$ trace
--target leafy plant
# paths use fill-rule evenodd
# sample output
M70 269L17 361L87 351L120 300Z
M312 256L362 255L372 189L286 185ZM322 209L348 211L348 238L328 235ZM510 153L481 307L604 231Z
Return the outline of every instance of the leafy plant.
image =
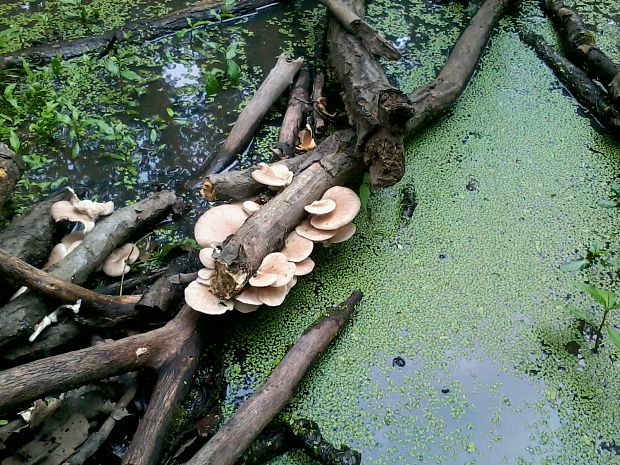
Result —
M370 177L369 173L365 173L361 184L359 190L359 195L361 203L361 209L368 215L368 204L370 197L371 192L370 185Z
M603 310L603 315L600 324L596 324L594 315L577 307L572 306L568 306L567 309L573 316L588 323L595 329L596 341L593 349L596 353L601 343L603 330L606 330L608 336L611 342L620 350L620 334L608 323L608 317L611 312L620 308L620 301L614 292L606 289L599 288L583 283L578 283L577 287L582 290L586 291L596 302L602 306Z
M620 206L620 183L614 183L609 187L611 187L612 193L609 199L605 200L601 200L597 203L601 206L608 208L615 208Z
M208 93L212 94L216 93L220 86L221 80L225 78L233 84L237 84L241 76L241 68L235 60L238 54L238 43L234 42L230 44L225 48L215 42L203 40L201 37L200 39L206 47L216 51L216 52L222 59L217 59L215 63L223 63L225 70L218 67L213 67L205 73L206 88Z
M602 259L604 265L608 265L606 259L611 253L606 249L606 244L600 241L598 241L588 247L586 256L560 265L560 270L568 272L580 271L593 265L598 259Z

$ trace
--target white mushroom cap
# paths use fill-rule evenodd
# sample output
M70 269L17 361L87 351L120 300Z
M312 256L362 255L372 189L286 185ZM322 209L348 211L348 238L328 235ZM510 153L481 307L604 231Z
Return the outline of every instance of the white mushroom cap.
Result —
M241 313L250 313L255 311L259 308L261 304L256 305L254 304L248 304L240 302L239 301L235 299L234 302L234 308Z
M211 282L211 280L215 274L215 270L206 268L203 268L198 271L198 278L195 280L202 284L209 285Z
M60 261L77 247L83 241L85 234L83 230L81 230L70 234L62 238L60 243L56 244L52 250L48 259L43 268L49 268Z
M250 215L259 211L261 207L261 205L253 201L245 201L242 203L242 207L247 214Z
M280 251L292 262L299 262L311 255L315 243L293 231L287 237L285 241L285 247Z
M340 243L345 241L349 239L353 236L356 231L356 227L353 223L349 223L338 229L336 234L331 238L325 241L323 241L323 245L328 246L332 244Z
M266 255L257 271L257 275L266 274L276 275L276 280L269 286L276 287L284 286L290 282L294 275L295 271L295 264L289 261L287 255L277 252Z
M77 196L75 199L71 199L71 202L76 209L81 212L84 213L94 220L101 216L105 216L109 215L113 212L114 208L114 203L111 201L102 203L89 200L77 200Z
M284 164L278 164L268 165L264 163L260 163L258 166L259 168L251 172L251 175L254 180L265 185L275 187L282 187L290 184L293 178L293 174Z
M219 246L229 236L237 231L246 220L248 216L240 205L221 205L212 208L205 212L197 221L194 230L195 239L201 247L205 248Z
M129 243L113 251L107 258L103 264L102 269L105 274L111 277L117 277L127 273L130 271L129 264L133 264L138 258L140 253L139 249L133 244Z
M306 219L299 225L295 228L295 232L299 235L314 242L324 241L332 237L336 234L336 231L332 231L322 230L317 229L311 225L310 219Z
M246 304L259 305L262 303L258 297L258 289L252 286L248 286L244 288L242 292L235 297L235 300Z
M315 266L315 262L310 258L309 257L298 263L296 263L296 267L295 276L302 276L311 273Z
M199 259L202 264L205 268L211 269L215 269L215 262L212 256L214 249L210 247L205 247L207 248L202 248L199 253Z
M336 202L330 199L323 199L312 202L310 205L305 206L304 208L308 213L320 215L332 212L336 207Z
M336 209L329 213L312 217L310 222L313 227L323 230L335 230L340 228L353 220L361 208L361 201L355 192L345 187L340 186L336 186L327 190L321 199L330 199L336 202Z
M250 278L248 282L249 282L250 286L259 287L266 287L271 285L275 283L278 278L277 274L264 273L260 273L258 272Z
M262 287L257 289L257 294L260 301L264 304L268 306L276 306L281 305L284 301L289 289L287 285L277 287Z
M185 302L193 309L200 312L211 315L220 315L233 309L233 302L221 300L211 292L208 287L196 281L192 281L185 289Z
M95 224L94 220L85 213L77 210L71 202L63 200L53 203L50 209L51 216L56 221L66 220L71 221L83 223L85 233L93 230Z

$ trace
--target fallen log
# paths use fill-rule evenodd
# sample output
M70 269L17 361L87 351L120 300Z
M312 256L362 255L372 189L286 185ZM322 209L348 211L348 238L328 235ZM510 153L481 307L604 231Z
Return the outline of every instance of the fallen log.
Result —
M284 116L281 127L278 141L276 148L280 153L279 158L292 158L295 154L295 149L300 129L303 127L304 117L309 109L307 103L309 99L310 77L310 72L306 69L301 69L298 74L294 84L291 90L287 109Z
M546 14L550 17L561 37L567 46L568 55L572 62L583 69L591 79L599 81L608 91L612 101L620 102L620 66L614 62L601 50L596 45L594 33L586 27L578 13L568 7L560 0L541 0L541 5Z
M352 9L341 0L318 0L327 7L329 11L349 33L353 34L363 45L368 51L374 55L393 60L398 60L402 57L400 51L378 31L377 31L365 21Z
M222 299L230 299L241 291L249 279L259 267L262 260L267 254L283 247L285 238L302 220L306 214L304 207L320 197L330 187L344 183L360 165L360 159L353 147L355 137L352 130L338 131L328 138L315 149L315 154L320 154L319 159L293 178L292 183L267 203L244 223L236 234L230 236L223 244L221 250L215 252L213 256L216 264L216 273L212 281L212 291Z
M47 270L49 274L59 279L81 284L98 268L113 250L129 240L131 236L160 221L167 215L176 200L176 196L171 191L162 191L132 205L121 209L99 221L93 230L85 238L81 244L61 261ZM49 311L44 301L34 293L29 292L4 305L0 310L0 348L25 339L33 332L34 327Z
M343 89L343 98L350 122L356 130L358 150L362 153L364 161L369 168L372 187L386 187L394 184L404 176L404 155L403 138L407 122L414 114L409 98L391 85L382 68L358 40L344 29L336 19L331 17L328 28L328 59L335 76ZM361 17L364 13L364 2L360 0L342 0L345 5Z
M578 102L590 110L595 118L608 128L612 136L620 140L620 113L611 102L607 93L589 77L586 73L563 56L550 46L546 42L541 36L530 32L520 31L520 37L524 42L532 47L537 54L553 71L558 79L567 87Z
M186 465L233 465L263 429L290 400L297 386L319 354L323 352L345 325L363 295L360 291L354 291L346 301L330 311L329 315L321 318L307 331L287 353L265 382L235 413L202 449L189 461Z
M275 67L269 73L246 107L242 110L226 140L216 155L206 162L199 171L199 176L220 172L230 164L234 159L248 144L261 121L276 101L288 87L303 64L303 58L290 60L283 54L278 57Z
M414 114L407 124L407 134L411 135L446 111L457 99L463 91L473 74L490 35L492 29L503 14L507 6L513 0L486 0L480 7L463 32L451 52L444 66L436 78L429 84L419 88L409 94L414 110Z
M13 151L4 143L0 143L0 213L2 208L8 200L15 185L20 178L24 167L21 157Z
M167 16L131 23L98 36L81 38L57 42L33 47L0 55L0 70L13 67L20 67L23 59L30 61L39 65L45 65L60 54L65 59L72 59L85 54L94 53L100 56L104 55L116 44L123 43L134 43L139 44L149 40L153 40L189 27L188 20L195 22L206 21L220 22L218 18L221 13L221 9L225 2L218 0L206 0L195 6L179 10ZM258 9L274 3L279 0L237 0L225 10L228 14L238 16L250 14Z

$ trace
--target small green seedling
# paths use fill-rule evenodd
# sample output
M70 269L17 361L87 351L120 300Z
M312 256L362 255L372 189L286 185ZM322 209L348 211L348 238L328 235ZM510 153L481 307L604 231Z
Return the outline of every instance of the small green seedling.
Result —
M577 287L582 290L586 291L593 299L603 307L603 313L602 320L598 326L595 322L595 316L588 312L573 306L567 306L568 311L575 317L586 322L595 328L596 340L593 350L595 353L598 349L602 340L602 331L606 330L608 336L611 342L620 350L620 334L609 324L608 319L610 313L620 307L620 301L614 292L605 289L597 288L588 284L578 282Z

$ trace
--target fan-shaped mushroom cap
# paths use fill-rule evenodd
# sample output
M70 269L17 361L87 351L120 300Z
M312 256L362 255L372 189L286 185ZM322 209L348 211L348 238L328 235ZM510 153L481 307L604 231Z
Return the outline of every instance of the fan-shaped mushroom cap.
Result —
M199 253L199 259L202 264L205 268L211 269L215 269L215 262L212 256L214 249L210 247L205 247L207 248L202 248Z
M324 241L332 237L336 234L336 231L332 231L322 230L316 228L311 225L310 219L306 219L295 228L295 232L299 235L314 242Z
M107 258L103 264L102 269L105 274L111 277L117 277L127 273L130 271L129 264L133 264L138 258L140 253L139 249L133 244L129 243L113 251Z
M245 201L242 203L242 207L247 214L250 215L259 211L261 207L261 205L253 201Z
M352 237L356 231L356 227L353 223L349 223L338 229L336 234L331 238L322 243L326 246L333 244L344 242Z
M197 221L194 230L195 239L201 247L205 248L219 246L229 236L237 231L246 220L248 216L240 205L220 205L207 210Z
M254 180L265 185L275 187L282 187L291 183L293 178L293 174L284 164L278 164L268 165L264 163L260 163L257 169L252 171L251 175Z
M71 202L63 200L53 203L50 209L51 216L56 221L66 220L71 221L83 223L85 233L93 230L95 224L94 220L85 213L77 210Z
M312 129L310 125L306 125L306 128L300 131L298 135L299 143L296 148L298 150L304 152L311 150L316 148L316 143L313 137Z
M83 230L81 230L70 234L62 238L60 243L56 244L52 250L48 259L43 268L49 268L60 261L77 247L83 241L85 234Z
M114 208L114 204L112 201L106 202L96 202L89 200L77 200L77 196L75 199L71 199L71 202L75 208L79 211L84 213L94 220L101 216L105 216L109 215L113 212Z
M280 251L287 257L290 262L300 262L309 256L312 252L314 245L312 241L304 237L293 231L287 237L285 241L285 247Z
M234 308L241 313L250 313L255 311L259 308L261 304L256 305L254 304L249 304L243 303L235 299L234 302Z
M198 278L195 280L204 285L209 285L211 282L211 280L215 274L215 270L206 268L203 268L198 271Z
M269 286L276 287L280 287L289 283L293 277L295 272L295 264L289 261L287 255L277 252L266 255L257 271L257 275L266 274L276 275L276 280ZM250 284L255 286L255 284L250 283Z
M305 211L309 213L319 215L326 214L332 212L336 207L336 202L330 199L321 199L323 200L318 200L311 203L311 204L304 207Z
M193 309L200 312L211 315L219 315L224 313L233 309L233 302L221 300L211 292L208 287L196 281L192 281L185 289L185 302Z
M259 305L262 303L258 297L258 289L252 286L248 286L244 288L242 292L235 297L235 300L246 304Z
M268 286L270 287L262 287L257 289L257 295L260 301L264 304L268 306L276 306L281 305L284 301L289 289L287 285L276 287Z
M250 278L248 282L249 282L250 286L259 287L264 287L269 286L275 283L278 278L277 274L263 273L257 273Z
M323 215L313 216L310 221L310 224L317 229L326 230L335 230L340 228L353 220L359 211L361 206L361 201L355 192L345 187L340 186L336 186L327 190L321 199L332 199L336 204L336 208L331 212Z
M309 257L298 263L296 263L296 267L295 276L303 276L308 274L311 273L315 266L315 262L310 258Z

